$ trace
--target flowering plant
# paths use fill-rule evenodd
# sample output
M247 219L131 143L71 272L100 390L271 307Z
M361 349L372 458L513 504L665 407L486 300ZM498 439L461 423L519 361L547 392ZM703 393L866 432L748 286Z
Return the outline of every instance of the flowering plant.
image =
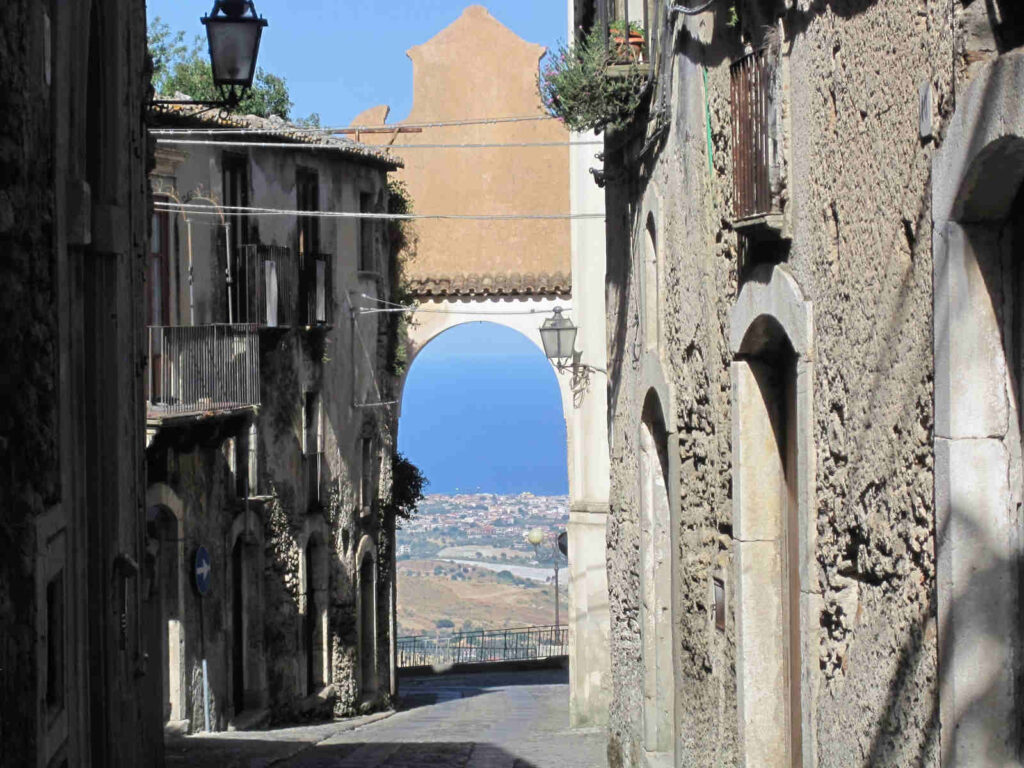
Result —
M598 31L594 29L571 45L562 44L556 52L547 55L538 75L538 89L543 103L548 112L561 120L573 131L584 131L624 125L639 106L646 78L634 59L624 64L612 46L607 46ZM623 64L622 72L609 73L609 66Z

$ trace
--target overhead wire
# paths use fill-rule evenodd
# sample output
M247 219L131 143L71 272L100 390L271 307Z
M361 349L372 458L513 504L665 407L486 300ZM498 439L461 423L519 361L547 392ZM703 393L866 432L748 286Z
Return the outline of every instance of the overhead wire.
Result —
M416 305L403 305L370 296L366 294L361 294L361 298L380 303L389 306L380 308L360 307L359 314L374 314L406 312L412 314L424 313L433 314L488 316L498 317L505 316L518 316L540 314L548 314L552 309L542 309L534 308L526 310L497 310L493 311L483 310L434 309ZM563 308L567 312L572 310Z
M277 128L273 127L263 128L152 128L148 131L153 135L218 134L245 134L249 133L262 134L285 131L289 133L314 133L329 134L341 131L349 132L376 131L390 128L399 133L402 129L417 128L436 128L513 123L554 120L559 119L550 115L534 115L530 116L516 116L493 118L473 118L469 119L412 123L320 127L288 126Z
M379 213L348 211L316 211L228 205L220 205L218 210L212 210L206 205L167 203L157 201L153 203L154 210L184 210L193 215L214 215L219 216L223 213L241 216L292 216L308 218L366 219L377 220L462 220L485 221L552 220L605 219L605 213L526 214L415 214Z
M356 316L358 314L352 302L348 292L344 292L345 300L352 315L353 319L353 332L363 352L368 364L370 376L378 402L374 403L361 403L353 402L354 407L358 408L375 407L383 407L397 404L397 401L384 401L377 379L376 367L374 364L362 335ZM355 401L355 392L352 400Z
M503 148L603 146L604 141L562 141L560 142L500 142L478 143L426 144L402 144L380 145L357 143L357 145L369 149L385 151L400 149L478 149ZM314 144L306 143L230 141L177 139L157 139L156 143L168 145L216 146L235 148L279 148L305 150L344 149L346 145L323 143Z

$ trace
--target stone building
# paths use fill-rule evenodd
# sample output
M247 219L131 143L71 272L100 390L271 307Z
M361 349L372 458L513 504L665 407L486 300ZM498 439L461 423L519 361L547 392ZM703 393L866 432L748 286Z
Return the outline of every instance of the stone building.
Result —
M1017 2L747 0L664 4L651 0L574 2L574 23L585 30L625 17L645 27L647 52L636 66L647 78L642 104L625 126L605 129L606 288L611 476L608 552L612 671L608 761L611 766L1003 766L1022 764L1020 555L1021 511L1019 247L1024 218L1024 106L1024 20Z
M0 7L0 273L4 288L0 302L0 513L0 766L147 766L160 764L162 751L155 667L147 657L142 589L144 472L142 312L134 300L143 283L142 261L148 245L147 154L143 107L147 91L145 4L138 0L44 3L33 0L5 0Z
M318 713L346 714L389 702L392 691L393 525L381 507L389 491L395 422L386 403L394 400L387 315L361 315L358 309L392 297L392 249L383 221L317 216L317 212L382 211L388 207L387 174L401 165L384 152L342 139L299 133L280 121L250 117L221 119L175 104L150 115L157 147L151 182L155 203L145 299L148 341L146 462L150 629L164 679L163 717L169 728L184 731L243 727ZM238 208L278 209L291 214L251 216Z

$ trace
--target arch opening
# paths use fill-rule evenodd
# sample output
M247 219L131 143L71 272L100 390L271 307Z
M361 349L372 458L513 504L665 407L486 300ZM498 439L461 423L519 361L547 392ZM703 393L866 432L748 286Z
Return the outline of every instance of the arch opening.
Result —
M737 681L742 764L770 768L798 768L815 762L808 735L813 732L804 681L805 639L814 635L804 616L812 586L807 583L807 560L813 556L813 516L809 489L813 480L812 463L811 366L808 347L798 349L789 330L794 329L800 339L808 339L809 312L790 277L778 267L769 267L756 282L745 284L733 315L733 468L734 488L733 543L737 653Z
M949 149L936 161L935 188L956 190L946 221L940 204L934 225L935 275L935 458L941 745L944 765L1014 765L1024 749L1021 701L1024 666L1019 649L1024 641L1021 544L1024 539L1021 383L1024 378L1024 176L1024 113L1014 115L987 108L971 109L974 102L1024 79L1024 57L1013 55L996 62L975 81L950 133Z
M303 648L305 660L305 691L307 695L316 693L329 683L329 635L327 630L328 574L328 551L325 541L319 532L313 532L308 539L303 556L303 577L304 599L302 623L303 633Z
M672 656L671 567L671 548L668 452L668 435L660 401L653 389L647 396L643 409L640 430L639 492L640 496L641 566L641 628L644 674L644 703L643 714L645 749L650 752L667 753L673 749L674 685L666 685L665 681L674 679Z

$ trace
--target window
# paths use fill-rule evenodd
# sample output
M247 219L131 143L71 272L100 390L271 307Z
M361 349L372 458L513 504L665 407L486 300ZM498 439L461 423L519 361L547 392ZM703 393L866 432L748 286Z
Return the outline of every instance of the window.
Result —
M361 441L361 465L360 498L361 513L364 515L369 514L372 508L373 488L373 442L371 437L364 437Z
M249 292L249 281L251 277L244 269L240 269L239 265L244 264L242 247L250 242L249 222L246 216L230 212L225 215L226 223L230 228L230 239L232 268L227 317L228 322L238 322L241 309ZM249 160L244 156L226 154L223 159L223 184L224 202L226 206L240 206L245 207L249 205Z
M61 569L50 580L46 586L46 675L45 694L48 713L52 716L65 709L65 604L64 573Z
M322 427L323 418L320 392L305 392L303 410L303 447L307 500L307 506L313 506L320 501L320 494L323 442Z
M329 261L320 251L320 243L319 218L311 216L300 216L298 223L298 247L300 270L301 294L304 307L303 320L309 326L328 322L329 294ZM296 175L297 207L299 211L319 211L319 178L316 171L299 168Z
M738 60L731 68L732 129L734 220L740 222L781 212L781 201L776 193L781 187L780 139L778 125L777 93L778 89L778 54L773 48L762 48Z
M360 219L360 255L359 270L364 271L376 271L374 248L374 239L376 232L376 222L372 219ZM360 213L372 213L374 208L373 203L373 195L369 193L361 193L359 197L360 201L359 206Z

